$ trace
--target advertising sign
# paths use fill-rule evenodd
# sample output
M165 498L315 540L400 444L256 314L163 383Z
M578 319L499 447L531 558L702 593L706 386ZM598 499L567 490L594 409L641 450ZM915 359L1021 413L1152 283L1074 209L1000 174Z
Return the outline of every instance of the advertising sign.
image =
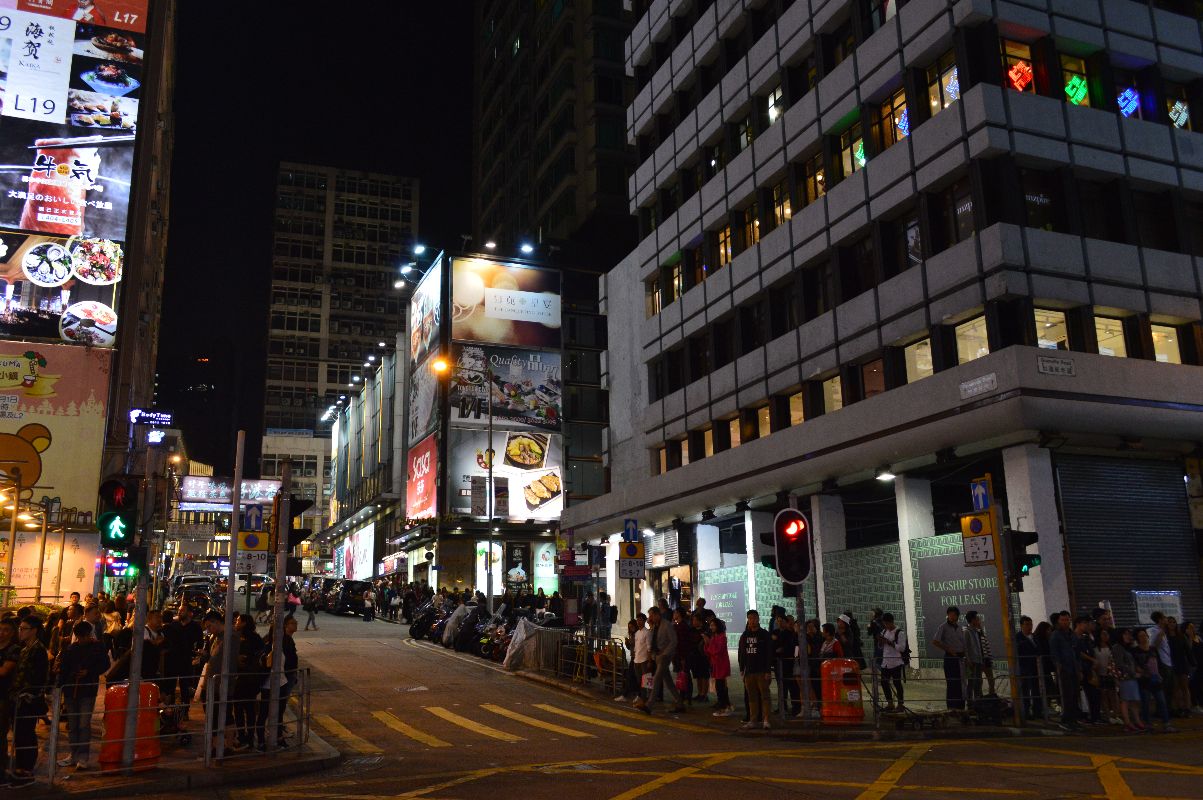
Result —
M345 577L354 580L369 580L373 577L374 567L374 551L375 539L374 522L354 532L348 537L344 551L344 571Z
M476 541L475 558L476 589L487 595L488 577L486 562L487 555L490 551L490 545L487 540ZM488 562L492 565L493 589L494 594L499 595L504 591L502 577L502 542L494 541L491 548L491 558Z
M112 352L56 345L0 341L0 473L12 478L19 469L23 499L85 510L95 509L105 425L105 405Z
M440 261L430 268L416 286L410 301L410 363L414 367L424 361L438 344L441 319L441 306L440 302L442 265Z
M47 535L44 554L42 550L42 535L39 523L39 529L18 529L16 536L17 547L14 556L12 585L17 586L18 598L23 602L34 602L40 579L43 602L53 601L56 596L55 581L59 574L59 553L63 539L62 534L51 530ZM68 533L62 564L61 581L58 596L64 599L73 591L80 591L81 596L92 590L97 558L99 554L99 534L86 534ZM7 540L9 533L6 528L0 535L4 540L3 550L7 551ZM39 554L43 558L40 571L38 563Z
M145 60L147 0L3 0L0 10L0 90L3 94L0 133L0 243L0 276L5 282L0 308L0 336L64 341L95 347L112 347L116 337L119 286L123 276L128 213Z
M347 543L345 541L335 546L333 550L332 567L332 574L336 577L340 578L345 577L345 551Z
M191 509L196 510L231 510L233 495L233 478L205 476L183 476L180 483L180 502L192 504L205 504L225 507L220 509ZM242 505L270 503L279 491L281 482L277 479L251 480L246 478L242 481L240 500Z
M452 338L459 341L499 344L521 347L559 348L561 344L560 272L503 264L481 259L455 259L452 264Z
M489 391L492 395L494 428L532 428L559 432L562 408L561 353L534 351L475 345L455 345L454 352L456 367L452 372L449 388L449 403L452 423L464 426L487 426Z
M531 582L533 568L531 556L531 544L527 542L510 542L505 544L505 579L508 584L525 584Z
M915 562L918 567L923 631L921 636L911 637L925 642L923 653L924 658L939 659L944 655L931 644L940 625L945 623L947 607L955 605L959 608L963 619L966 612L972 609L985 615L988 635L998 637L1004 634L998 628L999 591L996 574L965 565L963 552L919 558Z
M437 400L439 377L424 363L412 372L410 378L410 392L407 427L408 433L408 443L412 445L435 428L438 419Z
M557 520L563 509L562 442L559 434L508 431L494 433L495 462L494 466L495 516L516 520ZM448 449L449 464L448 477L450 489L449 511L454 514L473 515L472 494L473 478L488 478L488 432L479 429L451 428Z
M423 519L437 516L437 477L438 443L437 436L433 434L408 451L408 459L406 493L406 519Z

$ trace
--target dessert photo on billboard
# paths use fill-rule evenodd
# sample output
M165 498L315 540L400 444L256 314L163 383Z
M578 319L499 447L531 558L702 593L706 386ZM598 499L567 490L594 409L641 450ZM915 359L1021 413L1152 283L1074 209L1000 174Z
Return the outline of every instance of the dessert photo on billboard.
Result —
M70 88L90 91L112 97L136 97L141 87L141 70L139 66L128 62L119 62L108 58L100 59L83 56L76 56L72 58Z
M118 288L123 272L124 253L121 243L109 240L27 234L0 229L0 336L58 341L104 347L111 346L116 339Z
M508 345L518 347L559 348L561 344L560 273L553 271L495 262L477 258L453 260L452 303L452 340Z
M410 351L411 367L424 361L438 343L441 317L440 301L442 265L436 262L426 273L416 287L410 300Z
M559 431L562 405L561 353L474 345L454 345L455 363L449 379L449 391L451 418L455 423L470 426L487 425L490 392L494 426L502 428L529 427L551 431Z
M130 31L85 24L76 25L73 51L74 55L133 64L142 64L144 56L143 48L143 36Z
M0 158L5 166L0 172L0 227L69 237L76 236L124 242L135 137L132 131L84 131L77 127L32 122L21 119L5 118L0 126Z

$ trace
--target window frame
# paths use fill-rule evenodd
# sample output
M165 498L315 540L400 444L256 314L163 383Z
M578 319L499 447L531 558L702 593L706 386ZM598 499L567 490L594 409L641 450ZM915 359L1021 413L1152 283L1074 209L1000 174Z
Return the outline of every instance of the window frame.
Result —
M950 49L938 57L934 63L926 69L926 80L931 113L933 117L941 111L949 107L959 99L961 94L959 79L959 72L955 57L955 51Z

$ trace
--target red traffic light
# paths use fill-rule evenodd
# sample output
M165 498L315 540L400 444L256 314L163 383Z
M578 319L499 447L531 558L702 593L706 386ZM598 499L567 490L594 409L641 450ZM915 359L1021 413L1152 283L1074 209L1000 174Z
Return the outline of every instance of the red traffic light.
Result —
M806 532L806 525L804 519L793 519L786 524L783 530L783 534L790 539L795 539Z
M801 584L811 574L811 546L808 520L802 512L793 508L786 508L778 512L774 520L774 557L777 573L786 584Z

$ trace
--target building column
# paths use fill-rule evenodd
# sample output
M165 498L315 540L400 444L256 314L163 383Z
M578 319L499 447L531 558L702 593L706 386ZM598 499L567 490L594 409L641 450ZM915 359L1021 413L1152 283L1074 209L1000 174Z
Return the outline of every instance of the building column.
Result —
M1054 611L1070 608L1063 538L1057 506L1055 480L1049 451L1034 444L1024 444L1002 449L1009 526L1012 530L1037 531L1040 540L1027 551L1040 554L1041 563L1026 580L1025 591L1020 594L1021 612L1038 622Z
M775 514L764 512L754 512L749 510L744 512L747 561L747 609L760 609L757 593L756 568L760 561L760 555L763 553L771 555L774 551L773 545L764 545L759 537L763 533L772 534Z
M934 536L935 532L930 480L900 474L895 481L896 506L899 532L901 575L903 590L905 625L912 652L917 654L922 652L923 633L919 629L917 609L920 602L915 590L910 544L911 540Z
M816 591L819 619L824 622L830 619L826 602L823 563L823 553L845 550L847 546L847 538L844 509L842 499L839 495L814 495L811 499L811 509L810 518L814 539L815 562L813 567L816 583Z

